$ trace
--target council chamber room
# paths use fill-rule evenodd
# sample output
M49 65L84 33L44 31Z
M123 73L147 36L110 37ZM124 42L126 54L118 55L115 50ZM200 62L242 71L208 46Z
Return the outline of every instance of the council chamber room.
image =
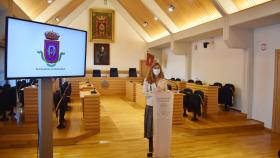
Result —
M0 157L7 158L78 158L112 158L151 157L160 158L280 158L280 0L0 0Z

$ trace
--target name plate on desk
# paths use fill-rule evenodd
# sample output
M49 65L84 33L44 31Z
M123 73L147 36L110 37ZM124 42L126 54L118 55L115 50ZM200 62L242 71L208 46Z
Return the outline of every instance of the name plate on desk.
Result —
M173 106L173 93L171 92L156 92L152 94L153 102L152 100L153 108L153 124L154 134L153 139L154 137L154 142L155 156L158 157L168 157L170 156L171 144L171 136L172 126Z

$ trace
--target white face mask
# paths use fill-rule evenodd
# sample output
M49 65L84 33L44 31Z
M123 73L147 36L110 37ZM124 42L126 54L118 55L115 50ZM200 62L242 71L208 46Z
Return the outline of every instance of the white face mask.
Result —
M160 69L154 69L153 67L153 72L155 76L158 76L160 73Z

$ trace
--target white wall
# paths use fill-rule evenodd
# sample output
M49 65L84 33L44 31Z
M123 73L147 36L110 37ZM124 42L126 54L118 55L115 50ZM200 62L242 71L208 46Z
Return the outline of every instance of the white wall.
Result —
M219 82L223 84L227 83L231 83L235 85L236 89L235 98L236 98L235 103L236 101L234 108L241 110L241 94L243 85L244 67L244 50L240 49L234 49L228 48L224 42L222 37L215 37L215 38L194 42L192 45L192 65L191 76L194 80L198 79L205 82L212 84L215 82ZM214 41L209 44L207 48L203 48L203 41ZM197 47L197 49L194 48Z
M169 79L173 77L175 78L179 78L185 80L186 75L185 74L185 70L186 68L185 63L186 65L185 55L176 55L172 52L170 48L166 48L162 50L163 56L165 55L166 58L166 61L164 61L165 59L162 59L162 62L166 62L167 63L163 64L163 69L165 76L165 78Z
M265 123L265 127L270 128L272 127L272 116L273 102L274 80L274 71L275 53L275 49L280 48L280 25L275 25L256 29L254 32L254 72L253 97L252 116L254 119L259 120ZM261 51L260 46L261 43L267 43L267 51Z
M145 58L146 48L146 44L144 40L139 36L127 22L119 13L115 11L115 42L110 44L110 65L106 66L97 65L93 65L93 42L88 42L87 45L87 65L86 63L88 69L93 69L91 68L107 70L111 67L116 67L120 70L128 70L129 67L135 67L139 70L139 60ZM79 29L86 30L89 32L88 27L89 29L89 9L86 9L75 19L67 26ZM109 4L108 0L108 5L104 5L104 0L95 0L90 6L89 8L106 8L115 9Z

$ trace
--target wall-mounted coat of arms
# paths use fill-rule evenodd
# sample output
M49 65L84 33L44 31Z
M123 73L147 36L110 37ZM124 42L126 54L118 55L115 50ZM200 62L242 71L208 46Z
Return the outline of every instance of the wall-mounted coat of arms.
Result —
M106 9L91 9L90 12L90 41L93 42L91 41L102 43L114 42L114 30L115 26L114 19L115 14L114 10Z

